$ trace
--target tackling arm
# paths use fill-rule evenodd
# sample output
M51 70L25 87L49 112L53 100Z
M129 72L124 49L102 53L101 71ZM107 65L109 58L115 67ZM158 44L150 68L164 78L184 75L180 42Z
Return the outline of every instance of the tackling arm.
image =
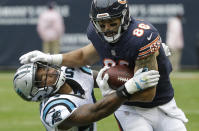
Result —
M94 104L87 104L80 107L74 111L70 117L61 123L58 127L60 129L65 129L69 127L70 126L79 126L91 123L95 121L97 121L101 119L106 117L114 112L126 99L118 96L116 93L111 93L113 94L108 95L101 100Z
M134 77L129 80L122 86L115 91L110 88L109 87L107 82L108 80L108 74L106 74L102 79L102 75L105 70L109 67L104 67L104 68L100 70L96 79L97 82L99 86L103 96L105 96L103 99L94 104L87 104L82 106L78 108L65 120L59 126L60 129L63 129L69 126L79 126L91 123L99 120L111 114L124 102L128 99L130 99L132 95L141 89L147 89L147 88L152 86L157 85L159 78L159 72L154 70L150 71L137 73ZM142 79L148 78L145 80ZM144 81L139 81L142 80L143 80Z

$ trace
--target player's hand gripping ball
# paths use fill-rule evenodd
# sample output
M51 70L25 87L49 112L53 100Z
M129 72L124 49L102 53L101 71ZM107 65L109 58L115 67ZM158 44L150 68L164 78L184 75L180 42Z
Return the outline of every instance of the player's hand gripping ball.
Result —
M134 73L133 69L131 69L124 65L118 65L111 67L105 71L104 72L102 76L103 78L106 73L109 75L108 83L110 87L110 88L115 89L115 90L121 86L126 82L133 77Z

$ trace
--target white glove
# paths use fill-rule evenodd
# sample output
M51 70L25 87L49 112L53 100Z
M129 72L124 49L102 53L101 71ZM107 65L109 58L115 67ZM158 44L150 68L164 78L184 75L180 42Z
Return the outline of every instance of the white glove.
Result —
M49 63L50 64L60 65L62 62L62 56L61 54L49 55L51 54L46 54L40 51L36 50L34 51L32 51L23 55L19 58L21 64L25 64L38 61L45 62Z
M171 54L169 47L164 43L162 43L163 48L166 55L166 56L170 56Z
M109 75L107 74L106 73L102 79L102 76L103 72L107 70L109 67L106 66L100 70L96 79L96 81L101 91L103 97L104 96L105 96L114 92L116 91L112 89L111 89L108 84L107 82L109 78Z
M131 94L132 94L138 91L143 90L150 87L156 86L158 84L159 78L160 77L159 72L154 70L148 71L147 67L146 69L145 67L145 72L142 67L141 69L137 70L135 74L134 73L134 77L129 80L125 83L125 87L128 93Z

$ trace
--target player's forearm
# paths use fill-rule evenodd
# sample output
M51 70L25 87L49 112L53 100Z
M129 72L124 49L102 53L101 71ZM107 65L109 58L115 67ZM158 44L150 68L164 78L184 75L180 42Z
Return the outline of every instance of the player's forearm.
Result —
M142 68L147 67L149 71L150 70L158 70L157 58L156 58L159 53L160 52L155 52L155 53L151 55L144 59L140 60L136 60L134 71L135 73L138 69Z
M157 70L158 72L158 68L157 57L159 55L159 51L157 51L155 52L149 56L141 60L136 60L134 71L135 73L138 69L142 68L146 68L145 67L149 69L147 70Z
M150 88L149 88L143 91L140 91L132 95L131 100L131 102L151 102L155 96L156 92L156 88L152 88L154 87Z
M92 65L98 61L100 60L99 56L97 52L92 44L93 43L91 43L86 46L82 48L78 49L68 53L64 54L63 55L62 65L73 67L78 67L88 65Z
M116 93L114 93L105 97L104 98L93 105L92 105L89 107L85 106L85 109L86 107L88 111L89 110L88 114L84 114L85 117L88 118L90 118L85 121L90 122L97 121L113 113L125 100L125 98L118 97Z
M149 71L150 70L157 70L158 72L158 67L157 58L156 58L159 54L159 53L157 50L155 53L142 60L137 60L135 66L134 72L136 72L138 69L147 67ZM156 92L156 86L154 86L150 88L141 92L137 92L137 93L133 95L133 97L132 101L146 102L150 102L154 99Z
M84 60L83 55L82 49L77 49L79 50L75 50L71 52L63 54L62 64L60 64L64 66L75 67L79 67L83 66L87 64Z
M112 94L105 97L103 99L96 103L95 104L92 108L92 110L91 110L94 116L91 118L95 121L97 121L101 119L106 117L107 116L111 114L116 110L117 110L122 103L126 101L126 99L118 96L116 93L112 93Z
M71 123L69 124L75 126L85 125L99 120L106 117L107 116L113 113L125 100L125 98L122 98L118 97L116 93L114 93L105 97L101 100L94 104L87 104L80 107L71 115L67 121ZM63 123L62 125L64 125Z

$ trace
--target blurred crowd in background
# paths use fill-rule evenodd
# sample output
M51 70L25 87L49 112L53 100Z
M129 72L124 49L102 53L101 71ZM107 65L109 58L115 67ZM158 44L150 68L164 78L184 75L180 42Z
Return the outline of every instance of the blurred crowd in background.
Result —
M89 19L90 0L82 2L82 1L75 2L71 0L67 1L62 0L58 1L43 1L35 0L35 2L23 0L19 2L8 0L6 2L0 0L0 31L1 36L0 41L1 47L6 47L0 49L1 56L0 63L0 69L11 69L19 66L18 57L32 50L40 50L46 53L56 54L62 52L67 52L83 46L88 43L87 35L85 34ZM162 39L169 47L172 54L170 57L171 63L172 61L174 71L179 71L182 69L199 69L199 33L196 24L199 20L196 16L197 5L199 2L192 3L188 3L184 0L174 2L171 0L164 2L156 0L151 1L137 0L133 1L129 1L130 13L135 18L144 19L152 23L160 32Z

